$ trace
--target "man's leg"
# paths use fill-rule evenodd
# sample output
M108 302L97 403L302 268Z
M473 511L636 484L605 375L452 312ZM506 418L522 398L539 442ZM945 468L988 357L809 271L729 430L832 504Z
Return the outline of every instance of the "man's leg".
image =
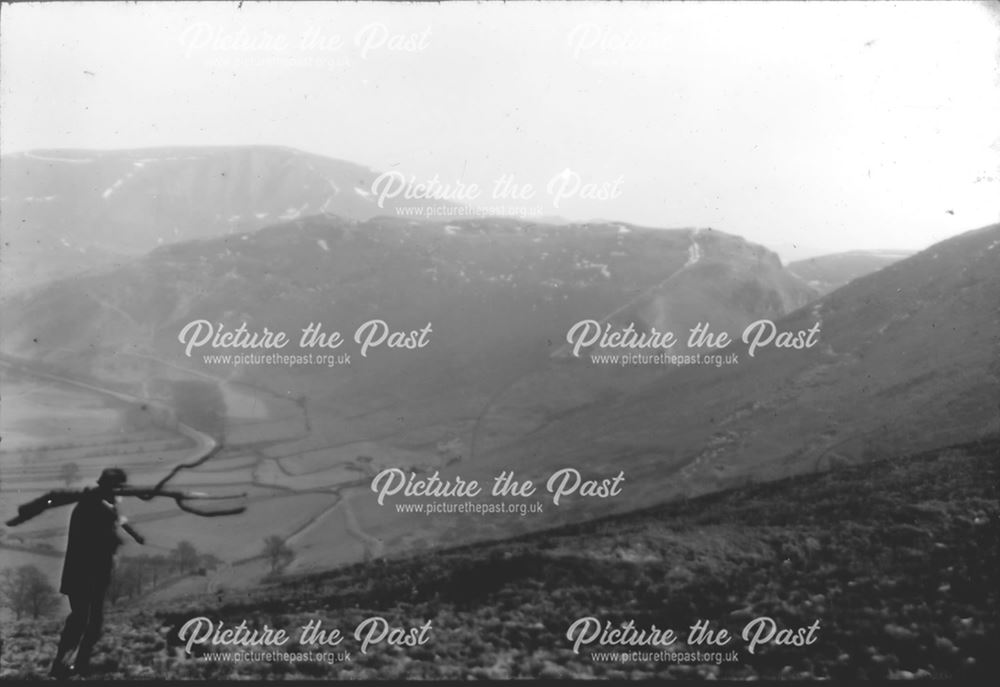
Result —
M96 644L100 639L103 627L103 620L104 600L107 588L102 586L94 590L93 594L88 600L89 610L86 623L83 629L78 653L73 665L75 669L82 674L88 673L90 658Z
M64 661L66 654L78 646L84 633L88 618L90 605L88 595L70 594L68 597L71 610L66 620L59 642L56 655L50 672L54 675L67 673L69 669Z

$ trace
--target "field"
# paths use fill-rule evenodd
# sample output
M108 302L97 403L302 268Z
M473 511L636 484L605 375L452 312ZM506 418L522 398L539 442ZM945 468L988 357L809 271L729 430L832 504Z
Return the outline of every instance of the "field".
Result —
M998 600L994 577L1000 551L1000 503L998 499L1000 440L995 439L735 489L632 513L507 540L398 559L383 559L310 576L291 576L253 591L215 593L112 611L96 660L102 677L221 678L588 678L886 678L943 677L982 679L996 674ZM351 636L340 647L352 652L352 661L344 664L263 662L229 663L182 658L174 634L181 623L200 614L221 621L294 629L315 617L348 633L363 618L376 614L411 627L432 621L432 641L415 648L379 646L362 655ZM750 654L741 640L733 643L739 658L735 662L599 661L589 646L576 653L564 636L572 621L585 616L682 630L700 618L736 633L751 617L767 616L788 629L820 621L816 644L806 647L767 645ZM53 653L58 621L5 624L1 678L30 678L43 674ZM684 652L684 637L671 649Z
M169 556L178 544L186 542L221 559L227 573L212 579L191 575L164 579L147 592L154 598L168 598L210 588L253 587L271 571L260 558L264 538L274 535L284 538L294 550L288 570L317 570L362 560L375 554L381 545L363 530L356 512L344 503L344 495L364 488L373 473L388 464L424 469L444 464L461 447L439 440L450 433L448 427L401 431L370 441L339 441L311 428L304 404L259 387L167 368L167 376L144 380L135 397L128 394L121 370L106 372L119 383L114 390L45 372L40 374L15 362L1 365L6 405L0 423L4 440L0 455L0 491L6 520L18 506L51 490L92 486L103 468L113 464L127 469L132 484L153 484L176 464L189 461L213 440L195 427L181 426L178 419L197 423L216 414L222 419L204 430L222 439L223 449L196 469L181 471L171 483L175 488L247 495L230 505L246 504L248 510L238 518L204 519L179 511L171 501L125 499L120 508L148 540L144 548L128 542L120 556ZM15 528L0 528L1 568L23 564L28 557L56 585L61 571L69 508L53 509ZM197 410L170 401L171 384L181 385ZM156 403L165 407L158 415L149 409Z

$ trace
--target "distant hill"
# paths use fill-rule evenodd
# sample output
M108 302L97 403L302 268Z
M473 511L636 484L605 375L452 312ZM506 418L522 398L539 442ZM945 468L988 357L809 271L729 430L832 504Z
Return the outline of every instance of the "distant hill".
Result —
M788 270L801 278L823 295L843 286L853 280L879 270L912 255L915 251L889 251L860 250L824 255L792 262L787 265Z
M188 240L238 234L300 217L327 212L354 219L393 214L400 203L421 208L429 201L389 199L381 209L370 189L379 172L362 165L282 147L264 146L234 146L230 147L177 147L125 150L40 150L2 156L0 169L4 182L0 231L4 238L4 287L21 288L125 261L159 246Z
M26 359L56 363L112 381L141 383L146 377L121 361L122 352L150 356L208 373L199 356L186 358L176 336L191 319L203 318L235 328L245 321L248 327L296 332L313 320L351 336L353 328L374 317L408 330L433 323L432 345L423 350L392 353L374 368L360 357L338 375L338 387L362 406L358 393L381 394L380 380L426 375L427 382L442 386L445 369L458 376L447 381L452 389L474 379L491 386L550 366L549 356L559 348L569 327L582 318L601 318L634 306L637 326L686 326L708 316L721 324L743 324L760 317L778 317L809 301L813 293L782 269L774 253L737 237L714 231L652 229L621 224L559 226L502 219L425 221L385 218L363 221L320 215L248 232L166 246L116 268L54 282L33 292L11 296L5 319L4 353ZM279 389L287 387L311 397L310 374L303 370L246 367L234 374ZM422 391L407 384L394 391L416 398ZM703 259L698 264L689 257L696 246Z

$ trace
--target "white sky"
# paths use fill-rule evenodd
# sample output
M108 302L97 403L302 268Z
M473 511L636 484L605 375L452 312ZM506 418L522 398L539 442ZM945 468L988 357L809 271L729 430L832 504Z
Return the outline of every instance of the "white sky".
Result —
M424 179L480 184L487 191L501 174L535 186L546 213L574 219L605 218L655 226L710 226L764 243L787 258L857 248L922 248L935 241L1000 219L1000 20L995 10L973 3L693 3L323 4L246 2L240 10L235 3L56 3L3 5L0 21L0 147L4 153L36 148L123 148L181 144L282 144ZM622 176L621 197L607 201L572 199L553 209L545 192L549 179L568 168L587 182L611 182ZM381 32L407 34L415 51L390 50ZM303 35L342 40L340 48L302 47ZM368 51L357 43L368 37L375 43Z

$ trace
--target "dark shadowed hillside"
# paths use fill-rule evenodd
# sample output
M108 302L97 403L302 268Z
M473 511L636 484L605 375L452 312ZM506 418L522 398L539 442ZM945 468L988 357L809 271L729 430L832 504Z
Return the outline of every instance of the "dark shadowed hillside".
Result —
M795 332L820 324L819 344L805 350L760 348L752 358L742 341L729 347L740 354L740 364L720 368L693 366L676 369L636 392L624 394L560 417L528 436L496 449L488 459L539 476L551 465L589 465L602 474L623 469L632 481L631 497L644 504L699 493L746 480L780 476L840 464L859 463L886 452L917 450L996 432L1000 426L997 390L1000 385L1000 226L992 226L955 237L878 272L865 276L778 321L779 329ZM653 476L678 475L667 484Z
M158 607L113 612L96 658L98 674L107 677L216 678L646 678L650 677L793 678L983 678L995 674L998 610L995 584L1000 516L997 490L1000 443L990 440L733 490L626 515L501 542L349 567L319 576L290 579L250 593L199 597ZM245 619L252 625L295 629L316 618L348 635L358 621L374 614L410 626L432 621L432 640L420 648L374 646L363 656L350 635L340 648L352 652L352 661L344 664L261 662L238 663L184 659L171 635L185 620L202 615L231 627ZM736 635L737 660L718 664L710 659L678 662L599 658L593 652L618 651L619 647L590 645L575 653L564 635L572 621L589 615L605 621L675 629L682 638L670 650L685 653L686 627L702 618ZM42 676L54 650L56 622L5 625L2 678ZM770 616L780 627L797 628L820 622L815 643L807 647L764 645L750 655L738 633L753 617Z
M884 268L913 254L913 251L849 251L849 252L824 255L792 262L787 265L789 271L801 278L823 295L843 286L853 280Z

